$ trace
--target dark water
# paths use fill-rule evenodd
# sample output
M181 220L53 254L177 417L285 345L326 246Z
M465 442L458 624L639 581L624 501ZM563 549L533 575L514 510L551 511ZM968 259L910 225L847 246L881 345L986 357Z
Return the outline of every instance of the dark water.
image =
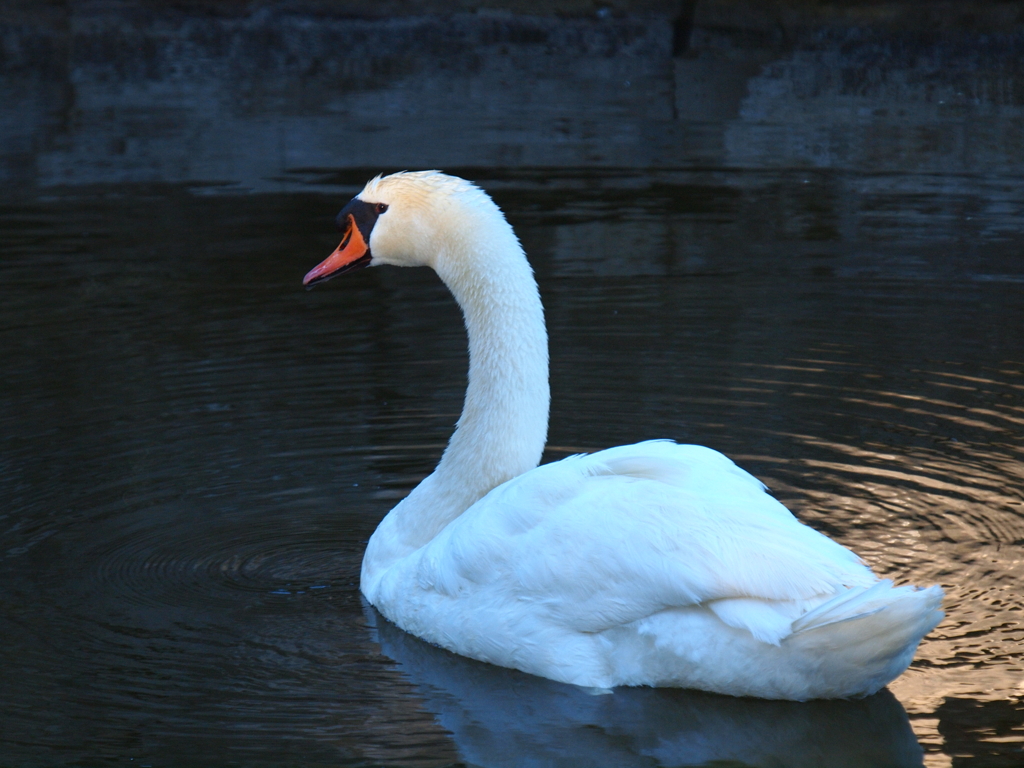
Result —
M293 128L322 118L306 91L277 106L230 107L239 125L219 125L198 86L231 79L212 67L188 75L93 68L104 47L77 46L69 68L80 116L60 127L52 104L30 125L9 119L32 139L8 156L9 186L0 202L0 763L5 765L1020 765L1024 745L1024 120L1017 39L728 49L697 28L689 59L671 56L671 24L652 24L629 38L634 49L593 46L590 37L566 59L593 57L556 77L539 73L502 114L489 114L486 89L468 119L474 141L432 143L448 123L401 121L412 94L430 81L448 90L490 83L496 59L459 69L373 69L353 92L334 95L355 111L363 98L393 107L381 120L409 131L390 143L366 131L368 157L272 168L238 128L288 112ZM608 697L452 657L390 628L360 602L356 583L364 544L382 515L434 466L460 410L466 364L461 317L442 285L427 271L369 270L301 291L301 276L335 245L331 221L338 208L379 165L444 166L478 180L506 210L535 265L550 323L553 411L547 458L653 437L699 442L723 451L770 485L802 519L861 553L877 571L900 582L943 584L948 618L928 637L909 672L870 700L803 704L732 699L687 691L619 690ZM539 109L534 134L510 138L529 104L562 98L537 86L546 76L569 91L592 71L586 99L628 70L646 67L652 82L645 98L605 94L588 125L572 122L564 149L549 141L557 119ZM222 132L217 156L201 140L190 155L175 144L207 118ZM109 124L90 121L89 94L119 93ZM9 93L28 76L57 91L62 75L14 68L3 81ZM538 33L496 43L527 60ZM174 121L144 91L182 95ZM679 74L708 67L737 88ZM642 154L678 140L674 164ZM586 141L619 159L613 167L585 155ZM252 156L252 166L215 165L209 158ZM435 156L414 162L417 146L435 146Z
M1024 311L1019 274L966 271L954 246L927 261L898 254L904 243L850 255L801 254L783 237L738 251L749 227L765 226L783 191L804 194L800 175L773 174L759 180L778 194L712 175L590 177L550 173L544 182L511 176L493 186L536 263L551 327L554 405L549 456L659 436L713 445L764 479L801 517L864 555L880 572L902 581L944 584L949 617L923 645L913 669L891 687L911 721L888 693L871 702L779 705L652 690L597 697L457 660L402 637L377 645L355 588L362 549L377 520L436 462L459 410L466 362L458 310L427 271L372 270L306 293L300 275L333 245L328 223L338 199L311 195L203 198L174 188L108 189L5 207L3 270L3 520L4 750L12 764L141 761L154 764L444 764L461 759L480 764L573 764L685 764L719 758L761 764L775 753L796 764L823 748L840 764L915 764L916 737L925 749L1013 763L1020 745L1022 520L1021 441L1024 418ZM640 230L655 244L659 228L689 230L679 244L635 248L636 273L628 272L628 241ZM575 231L594 247L587 258L562 250ZM686 250L707 248L706 260L694 265ZM870 761L850 745L882 750Z

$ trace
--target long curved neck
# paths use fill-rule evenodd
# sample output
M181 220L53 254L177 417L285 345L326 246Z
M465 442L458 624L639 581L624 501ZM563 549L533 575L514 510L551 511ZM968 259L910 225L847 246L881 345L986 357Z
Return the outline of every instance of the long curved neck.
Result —
M511 228L494 207L497 219L483 222L472 242L448 244L439 254L434 267L462 308L469 340L469 375L463 410L456 429L436 469L386 516L370 541L363 561L362 588L372 603L383 571L393 562L430 542L441 530L494 487L538 465L545 444L549 413L548 352L542 305L532 271Z
M456 263L471 265L462 269L438 269L463 311L469 342L469 365L468 384L462 415L435 474L439 480L465 496L467 507L495 486L538 465L546 438L549 410L548 353L543 311L536 283L522 250L512 236L505 249L490 248Z

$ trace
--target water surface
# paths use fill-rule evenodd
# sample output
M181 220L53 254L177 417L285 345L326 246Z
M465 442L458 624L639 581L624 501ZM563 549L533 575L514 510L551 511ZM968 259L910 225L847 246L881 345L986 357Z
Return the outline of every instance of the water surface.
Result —
M461 761L500 765L577 759L602 764L673 765L728 759L761 765L774 754L795 765L824 748L855 763L915 764L945 755L964 765L1012 765L1021 737L1022 426L1024 422L1024 276L1011 272L1019 239L956 240L925 255L918 234L868 245L916 212L864 193L852 201L855 236L820 248L801 231L771 234L780 200L804 201L807 218L837 216L826 202L860 179L787 173L563 173L484 177L520 233L539 276L550 326L554 407L547 458L658 436L713 446L759 476L804 520L862 554L878 572L902 582L945 586L947 618L923 644L911 670L875 701L787 706L676 692L636 690L593 699L568 688L453 658L402 636L378 637L356 591L362 548L377 522L436 463L458 413L467 365L459 312L439 281L426 271L375 268L305 293L300 276L334 245L329 223L342 198L321 194L204 197L178 187L95 188L4 206L1 323L5 353L3 484L4 753L11 764L311 764L441 765ZM852 748L860 734L880 752L866 756ZM824 722L850 736L824 739ZM785 721L775 741L756 736ZM693 726L691 711L706 713L706 725Z

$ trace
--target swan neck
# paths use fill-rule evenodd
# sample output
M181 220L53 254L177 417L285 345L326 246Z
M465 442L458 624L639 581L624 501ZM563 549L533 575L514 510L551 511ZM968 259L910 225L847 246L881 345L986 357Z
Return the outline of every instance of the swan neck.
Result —
M549 401L547 337L538 289L526 257L508 224L495 207L497 221L489 220L469 252L440 251L434 268L462 308L469 342L468 384L463 409L455 431L436 469L387 515L369 541L363 564L361 589L373 603L389 566L429 543L448 525L492 489L538 465L546 441Z
M462 415L437 470L440 479L449 480L470 491L467 506L496 486L538 465L546 438L549 410L547 337L538 289L525 256L515 239L502 259L485 252L459 262L476 268L440 273L463 311L469 343L468 383Z

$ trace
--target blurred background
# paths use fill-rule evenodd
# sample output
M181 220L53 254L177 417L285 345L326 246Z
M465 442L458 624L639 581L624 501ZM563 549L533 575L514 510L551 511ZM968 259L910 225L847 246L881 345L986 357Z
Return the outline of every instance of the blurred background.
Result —
M1024 758L1024 596L1024 1L748 0L518 1L220 0L0 0L0 724L0 761L6 765L683 765L1018 766ZM630 690L603 697L456 658L397 632L360 602L357 573L366 540L386 511L434 467L458 415L465 383L465 340L457 307L432 273L369 269L304 293L300 278L336 245L333 216L377 172L437 168L477 181L502 207L522 240L540 283L551 335L553 411L546 460L657 436L713 446L759 477L803 520L853 549L886 578L945 587L947 617L890 689L861 702L771 703L679 691Z

